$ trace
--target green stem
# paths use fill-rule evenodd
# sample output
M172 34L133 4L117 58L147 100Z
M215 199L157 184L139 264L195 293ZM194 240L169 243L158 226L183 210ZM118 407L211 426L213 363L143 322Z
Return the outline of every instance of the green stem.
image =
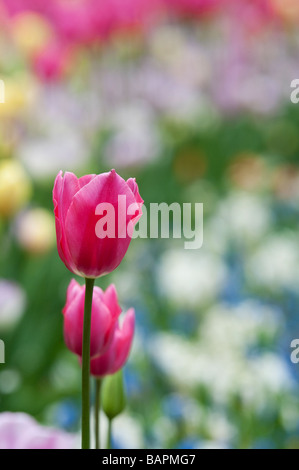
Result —
M108 426L107 443L107 449L111 449L112 439L112 419L108 419Z
M95 380L96 389L95 396L95 443L96 449L100 449L100 421L101 401L101 388L103 380L104 379L98 378L96 379Z
M82 449L90 449L90 347L91 325L91 321L92 301L93 295L94 279L90 279L86 278L85 280L86 284L84 314L83 339L82 362Z

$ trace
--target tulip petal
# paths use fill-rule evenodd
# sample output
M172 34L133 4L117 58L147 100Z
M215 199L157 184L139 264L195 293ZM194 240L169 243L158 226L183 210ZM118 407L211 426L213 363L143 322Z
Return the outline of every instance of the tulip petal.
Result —
M66 240L64 227L65 225L65 218L73 197L80 188L77 177L72 173L66 172L63 178L62 171L60 171L55 180L53 192L54 209L58 252L61 259L69 270L75 273L77 273L75 266L73 265L67 242Z
M72 279L67 289L67 297L66 304L63 310L63 313L65 313L66 308L71 304L84 289L84 286L82 286L74 279Z
M61 190L62 186L63 179L62 175L62 171L60 171L57 176L54 183L53 191L53 195L54 211L55 215L58 216L58 202L60 199Z
M83 290L81 294L76 296L69 305L67 304L64 310L64 339L67 346L71 351L78 355L82 355L82 334L83 330L84 308L84 301L85 293Z
M129 309L124 318L122 329L118 331L115 348L116 350L116 359L113 365L112 369L112 373L114 373L123 367L129 355L133 339L135 327L135 312L133 308Z
M98 175L94 174L88 174L90 175L85 175L80 178L79 179L78 181L80 189L84 187L86 185L93 179Z
M91 329L91 349L90 347L91 357L92 357L105 353L112 341L114 334L115 328L117 323L112 313L102 300L102 290L95 286L94 291L92 310Z
M67 213L71 203L74 196L80 189L79 181L77 177L73 173L69 172L65 172L63 179L62 187L60 193L59 208L60 206L60 215L62 223L64 223L66 218Z
M103 294L103 299L105 303L111 312L113 318L117 319L122 311L119 305L118 300L117 292L115 286L116 285L111 284L106 290Z
M133 340L135 325L135 313L134 309L131 309L126 313L121 330L118 325L115 331L112 343L106 353L92 359L90 363L91 371L92 376L101 377L106 375L115 373L123 367L128 358Z
M142 205L144 202L139 193L138 184L137 186L136 179L134 178L129 178L127 181L127 183L131 190L135 198L137 203Z

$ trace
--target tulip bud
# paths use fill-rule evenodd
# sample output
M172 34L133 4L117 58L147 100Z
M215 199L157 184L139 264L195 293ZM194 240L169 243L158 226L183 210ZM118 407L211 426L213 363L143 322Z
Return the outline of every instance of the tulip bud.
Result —
M104 293L99 287L95 287L93 291L93 296L91 320L91 330L90 357L94 357L100 354L104 354L112 342L119 314L121 313L121 309L118 304L117 294L114 285L110 285ZM71 351L79 356L82 356L83 323L84 315L85 286L82 286L73 279L70 283L67 292L67 299L66 304L63 310L64 320L64 337L66 345Z
M0 216L7 217L13 216L23 206L28 202L31 194L31 184L25 172L20 164L14 160L5 160L0 162Z
M122 369L115 374L107 377L103 383L102 396L102 404L103 410L110 421L117 416L122 413L126 405L126 401L124 389Z
M92 375L98 378L101 378L107 375L114 374L123 367L128 358L133 339L135 323L135 314L134 309L130 309L125 315L122 328L117 325L112 342L108 349L104 354L92 359L90 363L90 371Z

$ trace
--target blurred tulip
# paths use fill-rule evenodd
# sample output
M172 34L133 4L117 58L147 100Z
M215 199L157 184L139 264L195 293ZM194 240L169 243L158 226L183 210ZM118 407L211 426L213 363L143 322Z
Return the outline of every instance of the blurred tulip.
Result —
M34 254L42 254L49 251L55 243L55 233L53 215L47 210L40 208L36 208L31 210L30 210L21 215L17 225L16 237L20 245L28 252Z
M24 413L18 413L4 412L0 414L0 449L71 449L76 447L77 436L63 431L42 426L30 416Z
M120 328L118 324L114 334L113 340L106 353L91 360L90 369L92 375L98 378L104 377L106 375L115 373L123 367L128 358L133 339L135 324L135 314L134 309L130 309L125 316L122 328Z
M31 184L25 172L20 164L14 160L5 160L0 162L0 216L4 217L8 217L12 216L26 204L30 197L32 189L31 188Z
M73 52L71 47L67 44L63 44L58 42L52 41L43 49L36 54L33 61L33 66L38 77L46 82L50 82L58 79L66 73L69 68Z
M195 15L201 16L211 12L215 9L219 8L222 2L218 0L161 0L166 6L169 10L175 12L184 16L188 16L192 17Z
M54 212L56 219L57 246L60 257L70 271L86 278L96 278L111 272L119 265L125 255L132 238L128 232L128 224L135 225L143 213L141 209L143 201L139 194L137 183L131 178L126 181L113 170L109 172L97 175L86 175L79 179L72 173L67 173L63 176L61 171L56 178L53 193ZM113 219L106 222L114 225L114 233L110 236L99 237L96 228L100 218L95 212L99 204L107 205L114 210ZM119 203L119 196L125 199L123 207ZM129 208L134 209L132 215L127 212Z
M91 320L91 330L90 353L90 358L105 353L107 349L110 345L117 325L117 320L121 310L118 304L117 294L114 285L110 285L104 293L99 287L95 287L93 291L93 298ZM79 356L82 356L82 346L83 328L84 310L85 286L82 286L73 279L70 283L67 292L67 299L66 304L63 310L64 318L64 338L67 346L71 351Z

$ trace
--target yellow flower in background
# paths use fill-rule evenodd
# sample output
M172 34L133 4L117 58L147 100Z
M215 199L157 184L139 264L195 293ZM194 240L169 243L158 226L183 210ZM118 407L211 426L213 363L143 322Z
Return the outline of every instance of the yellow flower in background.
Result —
M0 216L5 217L10 217L14 215L29 201L32 191L31 183L22 166L17 161L5 159L7 160L0 161Z
M293 22L298 21L299 17L299 5L298 0L271 0L270 3L271 4L274 11L281 17L285 20L288 21Z
M13 18L11 27L14 41L17 47L25 54L31 56L37 53L45 47L45 45L49 43L53 36L53 34L50 23L47 22L45 18L35 13L23 12Z
M25 212L25 213L21 215L17 225L16 237L21 247L25 250L32 254L42 254L48 252L56 243L55 220L53 214L48 210L40 208L35 208Z
M10 127L5 125L1 126L2 122L0 125L0 160L9 158L13 153L15 145L17 138L16 131Z
M33 102L36 94L37 86L34 81L25 74L21 73L13 77L4 77L3 80L5 92L5 102L0 104L0 118L9 118L14 117L22 112L27 109L29 105Z

